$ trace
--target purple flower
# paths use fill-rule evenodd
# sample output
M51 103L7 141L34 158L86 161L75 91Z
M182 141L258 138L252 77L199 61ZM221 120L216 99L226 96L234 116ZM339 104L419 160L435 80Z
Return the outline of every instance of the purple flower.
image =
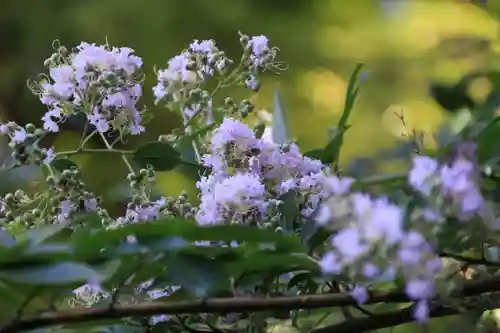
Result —
M424 300L432 298L435 294L433 281L431 279L427 279L417 278L407 282L405 288L405 292L410 299L415 300Z
M438 162L430 157L424 156L418 156L413 159L413 166L410 171L408 180L410 185L416 190L426 195L430 195L432 190L432 183L429 183L430 177L435 176L438 169Z
M356 285L355 286L349 293L356 301L358 304L362 304L366 302L368 299L368 293L366 288L362 286Z

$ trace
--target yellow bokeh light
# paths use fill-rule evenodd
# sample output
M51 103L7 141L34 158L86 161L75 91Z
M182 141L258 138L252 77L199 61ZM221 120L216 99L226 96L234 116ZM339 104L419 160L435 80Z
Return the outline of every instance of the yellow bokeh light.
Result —
M404 102L398 105L391 105L383 112L382 119L383 126L395 137L401 140L408 140L412 135L414 130L424 134L424 143L431 149L435 144L433 136L444 119L444 115L440 107L432 99L422 98Z
M336 115L341 113L345 98L345 92L347 88L347 85L343 78L331 71L320 69L318 69L298 76L296 83L296 90L300 97L309 100L313 107L314 112L316 112L322 115Z

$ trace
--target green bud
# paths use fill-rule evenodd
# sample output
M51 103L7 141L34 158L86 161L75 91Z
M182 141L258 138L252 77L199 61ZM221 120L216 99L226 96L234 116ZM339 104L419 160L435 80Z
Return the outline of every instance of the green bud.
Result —
M25 128L28 133L33 134L35 132L36 128L32 123L30 123L26 125Z

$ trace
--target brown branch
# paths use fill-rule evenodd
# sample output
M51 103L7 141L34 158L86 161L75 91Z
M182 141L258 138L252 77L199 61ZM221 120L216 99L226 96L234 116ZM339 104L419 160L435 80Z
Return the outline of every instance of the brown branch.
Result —
M469 265L482 265L492 267L500 267L500 263L496 262L492 262L485 259L481 259L471 258L459 255L448 253L442 252L444 253L440 253L440 256L446 258L455 259L453 260L461 261Z
M105 308L89 308L77 309L48 313L36 317L22 319L0 328L0 333L10 333L57 325L78 323L108 319L132 317L140 317L164 314L220 313L220 314L263 311L270 310L283 310L306 309L346 306L356 305L356 301L350 296L345 294L321 294L290 297L259 298L255 297L219 298L212 299L140 304L136 305L117 305L111 309ZM500 291L500 276L480 281L466 283L462 289L458 290L455 296L461 296L465 297L477 295L488 292ZM366 304L381 303L397 303L410 301L401 290L393 290L389 291L372 291ZM406 320L406 317L401 317L401 320Z
M340 322L342 323L327 326L310 331L310 333L359 333L391 327L414 322L412 311L413 305L404 309L380 314L376 314L369 317L358 318L354 320ZM432 308L429 314L429 318L437 318L452 315L456 315L462 313L467 310L476 310L479 308L474 304L467 304L459 309L455 307L439 305ZM492 302L486 306L480 308L485 311L497 308L499 306L498 302Z

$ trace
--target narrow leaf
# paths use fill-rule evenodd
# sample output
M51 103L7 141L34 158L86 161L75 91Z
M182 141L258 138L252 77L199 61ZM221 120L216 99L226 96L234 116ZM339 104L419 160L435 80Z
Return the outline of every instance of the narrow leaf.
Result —
M338 163L341 147L343 143L343 137L346 131L349 127L347 123L349 119L356 98L359 90L358 86L357 88L358 77L362 68L363 68L363 64L358 64L355 69L349 80L347 89L345 102L343 111L337 126L339 133L331 143L331 150L333 153L333 161Z
M275 89L274 100L274 107L272 127L272 136L273 140L276 144L281 145L285 143L288 139L288 133L286 119L286 114L285 109L282 102L280 94L278 89Z

